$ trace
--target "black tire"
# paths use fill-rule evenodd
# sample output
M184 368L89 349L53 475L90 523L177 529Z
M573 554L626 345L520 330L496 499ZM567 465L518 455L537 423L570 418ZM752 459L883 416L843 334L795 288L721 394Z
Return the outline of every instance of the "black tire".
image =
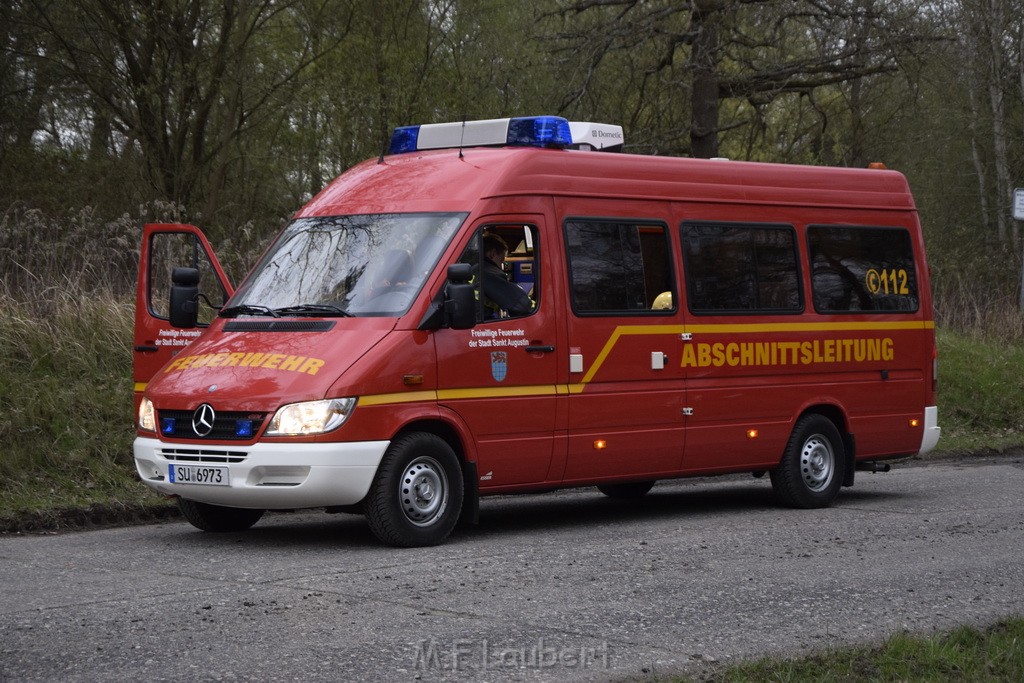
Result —
M233 532L246 530L260 520L265 511L261 509L248 509L227 507L203 503L184 499L179 497L178 506L186 520L199 529L210 532Z
M391 444L384 456L365 502L366 515L372 531L383 543L398 547L422 547L436 545L444 541L458 522L464 497L464 484L459 460L447 442L435 435L427 433L412 433L397 439Z
M807 509L822 508L831 505L837 496L844 478L845 454L843 442L835 425L822 415L808 414L798 420L791 435L779 466L769 472L774 491L785 504L791 507Z
M617 499L634 499L642 497L648 493L654 485L656 481L644 481L636 482L598 485L597 489L606 496Z

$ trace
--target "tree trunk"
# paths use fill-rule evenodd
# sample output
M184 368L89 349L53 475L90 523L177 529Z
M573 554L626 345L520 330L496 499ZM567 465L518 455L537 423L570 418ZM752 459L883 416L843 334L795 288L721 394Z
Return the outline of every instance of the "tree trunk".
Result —
M690 58L692 85L691 127L690 134L692 156L696 158L712 158L718 156L719 85L717 65L718 38L713 12L705 12L696 3L692 14L691 27L695 35Z
M1005 9L1003 0L989 0L990 19L989 32L989 59L990 71L988 81L988 90L993 122L993 137L997 192L996 201L997 234L1001 243L1005 244L1007 240L1008 207L1011 194L1006 129L1006 118L1001 78L1003 63L1002 43ZM1012 229L1013 244L1017 244L1018 230L1015 223Z

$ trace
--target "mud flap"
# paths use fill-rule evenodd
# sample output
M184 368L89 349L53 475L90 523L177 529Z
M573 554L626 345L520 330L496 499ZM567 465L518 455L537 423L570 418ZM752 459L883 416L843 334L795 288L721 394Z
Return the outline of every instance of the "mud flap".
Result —
M464 462L462 467L464 483L464 495L462 508L459 519L459 526L476 526L479 521L479 484L477 467L475 462Z
M844 433L843 438L845 454L843 487L852 487L854 484L856 464L855 457L855 436L851 433Z

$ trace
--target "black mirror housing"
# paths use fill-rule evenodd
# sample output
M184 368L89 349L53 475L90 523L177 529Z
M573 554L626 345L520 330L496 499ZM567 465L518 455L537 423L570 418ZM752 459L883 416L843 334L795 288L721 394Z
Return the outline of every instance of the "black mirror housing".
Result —
M446 322L451 329L472 329L476 323L476 299L474 287L470 282L474 275L472 265L463 263L450 264L447 271L448 281L444 306Z
M198 318L199 270L195 268L177 267L172 270L172 282L170 294L169 317L171 325L176 328L188 329L196 327Z

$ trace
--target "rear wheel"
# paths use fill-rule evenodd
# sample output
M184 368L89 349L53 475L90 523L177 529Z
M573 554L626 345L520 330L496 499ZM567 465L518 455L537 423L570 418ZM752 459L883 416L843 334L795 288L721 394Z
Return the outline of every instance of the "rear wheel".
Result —
M395 440L385 454L366 499L366 515L372 531L384 544L401 547L421 547L439 544L448 537L458 520L462 505L464 493L463 477L458 459L451 447L440 437L427 433L413 433Z
M186 520L199 529L210 532L230 532L246 530L259 521L265 511L261 509L252 509L234 508L203 503L184 499L179 497L178 506Z
M610 498L623 499L631 499L643 497L651 490L656 481L645 481L641 482L637 482L597 485L599 491Z
M844 477L845 452L841 437L834 424L822 415L809 414L799 419L794 428L779 466L770 472L773 489L785 504L799 508L819 508L829 506L837 496Z

